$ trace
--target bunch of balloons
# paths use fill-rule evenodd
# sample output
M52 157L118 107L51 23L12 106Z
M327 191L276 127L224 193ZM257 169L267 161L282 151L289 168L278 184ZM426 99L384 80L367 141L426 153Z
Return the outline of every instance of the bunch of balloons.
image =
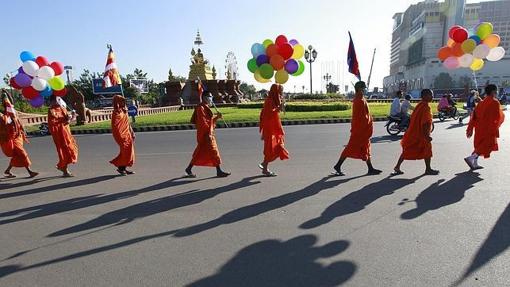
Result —
M251 50L253 58L248 61L247 65L249 71L253 73L256 80L261 83L268 83L274 77L276 83L283 84L287 82L289 78L289 75L298 76L304 72L305 67L304 63L300 60L303 56L305 51L303 46L295 39L288 41L284 35L279 35L274 42L269 39L264 40L263 43L256 43L252 45Z
M46 57L40 56L36 57L31 52L23 51L20 55L20 60L22 61L22 65L18 70L17 75L10 79L10 85L14 88L20 90L24 98L28 100L33 107L41 107L44 103L44 99L49 97L53 94L60 97L65 96L66 93L65 84L60 75L64 72L64 68L62 64L58 62L50 62Z
M461 26L454 26L449 29L449 38L447 46L440 48L437 55L447 69L465 68L469 68L473 71L477 71L483 68L485 59L489 61L498 61L505 56L505 52L504 48L499 46L501 40L499 35L493 33L493 24L484 21L474 28L474 32L470 35L467 29Z

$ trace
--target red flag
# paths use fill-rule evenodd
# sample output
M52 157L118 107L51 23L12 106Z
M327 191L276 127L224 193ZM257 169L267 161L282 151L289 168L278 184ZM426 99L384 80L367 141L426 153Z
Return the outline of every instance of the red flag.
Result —
M359 81L361 81L361 77L359 69L359 63L358 65L357 57L353 41L350 33L349 31L349 35L350 41L348 50L347 61L349 68L349 72L353 74L357 77Z

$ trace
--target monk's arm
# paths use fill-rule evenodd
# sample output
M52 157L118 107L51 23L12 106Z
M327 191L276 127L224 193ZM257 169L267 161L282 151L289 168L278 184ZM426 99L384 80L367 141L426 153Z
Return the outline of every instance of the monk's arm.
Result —
M431 129L432 125L430 121L429 123L428 121L423 124L423 128L422 130L424 138L428 140L428 141L432 141L431 134Z

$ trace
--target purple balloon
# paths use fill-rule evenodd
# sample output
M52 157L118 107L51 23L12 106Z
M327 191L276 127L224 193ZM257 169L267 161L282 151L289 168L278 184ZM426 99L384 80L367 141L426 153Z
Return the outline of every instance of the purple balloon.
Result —
M298 44L300 43L295 39L293 39L289 41L289 44L293 46L297 45Z
M256 60L257 66L259 66L259 67L263 64L269 63L269 57L267 55L263 54L264 55L259 55Z
M38 108L44 105L44 101L43 97L39 96L31 100L30 101L30 105L35 108Z
M298 70L299 66L298 62L294 59L289 59L285 64L285 69L289 74L293 74Z
M25 71L24 73L23 69L21 65L18 70L18 73L22 73L25 74Z
M14 78L15 83L19 86L23 88L29 87L30 86L32 81L31 77L24 73L18 73Z

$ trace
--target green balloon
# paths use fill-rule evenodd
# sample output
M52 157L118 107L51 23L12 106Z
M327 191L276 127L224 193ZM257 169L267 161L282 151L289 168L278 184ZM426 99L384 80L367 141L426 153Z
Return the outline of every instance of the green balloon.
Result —
M302 74L303 74L304 70L305 70L305 66L303 62L299 60L298 61L299 66L298 69L294 74L293 72L292 76L298 76Z
M479 36L481 40L483 40L493 32L493 26L492 24L487 22L482 22L478 27L477 31L476 32L477 36Z
M270 79L272 78L274 74L274 70L272 66L271 65L266 63L267 64L262 64L259 68L260 74L262 78L266 79Z
M59 91L65 88L65 84L63 80L60 77L56 76L58 77L54 77L49 80L48 79L48 83L53 90L58 91Z
M273 44L273 41L269 39L267 39L263 41L263 45L266 49L269 45Z
M248 70L254 74L258 67L256 61L256 60L257 59L253 58L249 60L247 64Z

